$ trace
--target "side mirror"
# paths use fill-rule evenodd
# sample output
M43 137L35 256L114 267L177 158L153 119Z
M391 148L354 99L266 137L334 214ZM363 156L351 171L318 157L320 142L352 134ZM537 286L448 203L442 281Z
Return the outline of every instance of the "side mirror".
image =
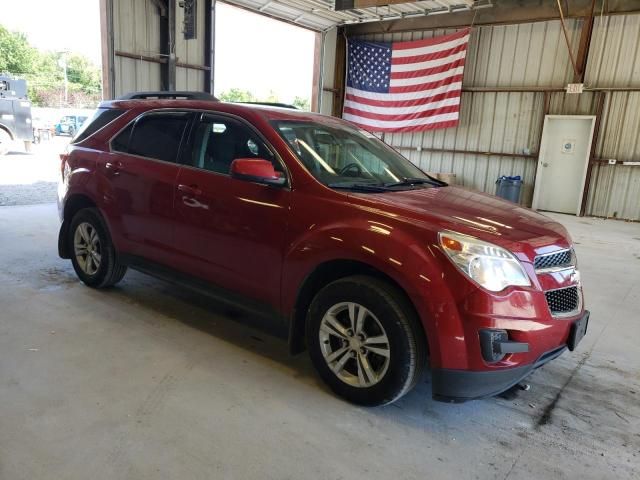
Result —
M282 186L286 184L286 178L278 174L275 170L272 163L267 160L259 158L237 158L231 163L230 170L231 177L236 179L254 182L269 185L278 186Z

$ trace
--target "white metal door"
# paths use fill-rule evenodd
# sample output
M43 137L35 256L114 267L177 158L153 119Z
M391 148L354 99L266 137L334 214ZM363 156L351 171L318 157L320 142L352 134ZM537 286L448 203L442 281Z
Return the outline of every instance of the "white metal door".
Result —
M534 209L579 215L588 164L595 121L595 116L576 116L548 115L545 119L534 191L533 205Z

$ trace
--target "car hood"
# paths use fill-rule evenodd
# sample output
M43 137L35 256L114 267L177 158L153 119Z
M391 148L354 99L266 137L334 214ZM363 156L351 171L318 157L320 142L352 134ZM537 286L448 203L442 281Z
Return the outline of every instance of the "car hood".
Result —
M566 228L552 219L534 211L494 196L455 186L446 187L424 188L375 194L378 207L395 217L400 216L416 224L422 224L444 230L450 230L469 235L506 247L513 251L532 250L538 254L559 247L566 248L571 244Z

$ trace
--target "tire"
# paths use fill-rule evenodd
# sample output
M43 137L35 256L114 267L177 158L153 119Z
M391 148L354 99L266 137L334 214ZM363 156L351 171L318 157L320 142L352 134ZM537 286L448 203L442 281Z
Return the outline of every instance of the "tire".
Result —
M76 213L71 222L68 235L69 249L74 270L82 282L91 288L106 288L114 285L121 281L128 268L117 261L117 255L104 221L98 210L94 208L85 208Z
M337 280L324 287L315 297L310 306L307 317L306 340L312 362L324 382L338 395L352 403L365 406L378 406L394 402L413 388L422 374L426 361L426 343L416 314L406 298L395 286L373 277L357 275ZM346 353L340 354L346 348Z
M0 156L2 156L8 153L10 149L12 140L11 141L11 137L7 131L2 128L0 128Z

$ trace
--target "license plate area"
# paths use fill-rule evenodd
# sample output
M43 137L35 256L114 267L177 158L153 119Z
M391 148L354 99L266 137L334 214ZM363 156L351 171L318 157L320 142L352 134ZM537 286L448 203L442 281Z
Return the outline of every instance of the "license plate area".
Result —
M585 335L587 331L590 313L589 311L586 311L584 315L579 319L574 322L571 327L569 337L567 342L567 346L570 351L574 350Z

